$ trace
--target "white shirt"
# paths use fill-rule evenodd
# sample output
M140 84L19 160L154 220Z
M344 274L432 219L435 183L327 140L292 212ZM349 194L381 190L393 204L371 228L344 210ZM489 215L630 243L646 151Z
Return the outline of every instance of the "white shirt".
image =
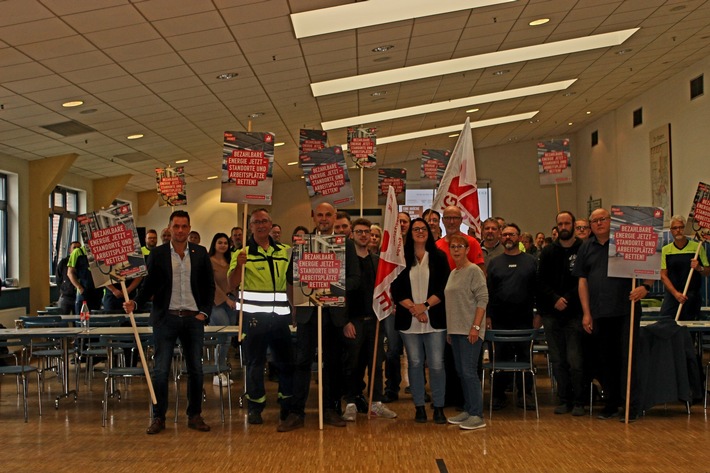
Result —
M172 277L172 287L169 310L198 310L196 302L191 289L190 279L191 273L191 263L189 243L186 246L183 258L175 251L171 241L170 245L171 253Z
M426 251L421 261L411 267L409 275L412 294L412 301L416 304L420 304L425 302L428 296L429 270L429 255ZM444 329L434 329L429 322L428 311L427 312L427 323L422 323L416 318L412 317L411 326L406 330L400 331L403 333L421 334L441 331Z

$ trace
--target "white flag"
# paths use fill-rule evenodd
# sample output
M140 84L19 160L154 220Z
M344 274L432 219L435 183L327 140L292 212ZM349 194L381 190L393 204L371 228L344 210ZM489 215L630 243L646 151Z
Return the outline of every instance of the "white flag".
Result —
M480 239L481 235L481 227L473 144L469 118L467 118L454 149L432 204L432 209L442 214L446 207L452 205L459 207L462 213L464 223L475 230L476 237Z
M386 205L380 258L376 275L375 288L373 298L373 309L379 320L383 320L394 311L395 305L391 298L390 285L404 268L406 264L404 255L403 240L398 220L398 208L395 191L392 186L389 186Z

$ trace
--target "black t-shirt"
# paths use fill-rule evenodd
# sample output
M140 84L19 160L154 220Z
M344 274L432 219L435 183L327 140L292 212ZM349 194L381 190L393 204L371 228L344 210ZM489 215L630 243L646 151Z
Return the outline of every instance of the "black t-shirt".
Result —
M502 254L489 261L487 272L487 282L489 294L488 313L494 323L494 327L502 328L501 323L507 327L526 325L531 327L535 296L537 263L534 257L525 253L515 255ZM505 321L514 322L520 322L509 324Z

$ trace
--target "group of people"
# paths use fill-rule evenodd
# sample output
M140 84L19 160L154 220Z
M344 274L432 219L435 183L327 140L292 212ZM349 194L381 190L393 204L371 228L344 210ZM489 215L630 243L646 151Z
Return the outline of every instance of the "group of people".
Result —
M611 217L605 209L596 209L587 221L565 211L556 214L556 238L545 246L544 235L523 234L518 226L492 217L482 222L481 241L461 231L462 213L456 206L447 207L441 214L431 209L415 220L401 212L398 217L403 236L406 266L390 287L395 313L384 320L380 331L372 304L382 230L364 218L354 219L324 202L313 211L314 230L298 226L291 236L296 245L309 233L345 235L346 307L326 307L323 312L323 373L324 423L340 427L366 413L385 418L398 417L386 404L399 400L402 346L406 349L409 384L416 422L428 422L426 403L432 401L434 423L451 423L470 430L484 427L480 371L481 352L486 329L545 328L559 399L555 414L584 415L586 386L594 375L603 384L605 406L598 417L606 420L620 415L629 331L639 327L629 325L631 302L638 304L650 292L650 280L633 289L630 279L607 277ZM170 242L149 248L148 275L138 284L136 294L122 304L127 312L152 300L151 316L156 346L153 378L157 400L148 434L157 434L165 428L168 373L176 338L180 338L190 380L188 387L188 426L201 431L209 430L201 416L203 326L207 324L234 325L238 309L243 311L242 350L246 372L247 423L260 425L267 400L264 378L268 350L278 374L279 432L287 432L303 427L317 342L316 308L294 305L292 248L281 241L281 227L274 224L268 211L260 208L250 213L247 244L241 245L242 228L214 235L209 250L190 240L191 231L188 212L176 211L170 217ZM688 315L697 310L699 278L710 273L704 250L694 259L695 245L684 237L682 217L674 217L670 228L675 238L672 248L664 248L662 274L667 293L662 312L670 312L682 302ZM528 359L527 347L517 346L494 353L497 358ZM493 409L503 409L507 404L505 380L495 384ZM518 383L518 406L531 408L530 387ZM682 295L679 274L694 269L691 290ZM461 413L446 417L445 406L463 406ZM367 379L373 379L371 408L366 400ZM630 420L638 418L638 405L632 397ZM219 363L226 363L228 345L221 348ZM297 326L294 345L290 324ZM215 385L232 382L215 378ZM426 393L427 372L431 395ZM240 288L243 301L236 297Z

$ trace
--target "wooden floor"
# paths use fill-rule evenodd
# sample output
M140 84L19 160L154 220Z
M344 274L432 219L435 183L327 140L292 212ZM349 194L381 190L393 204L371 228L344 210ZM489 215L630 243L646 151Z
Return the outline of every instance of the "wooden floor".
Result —
M204 433L188 430L184 411L176 424L169 419L166 431L156 436L147 436L144 431L148 424L148 394L144 382L135 380L120 402L110 401L110 422L104 429L101 425L102 381L99 372L91 391L82 384L78 402L64 400L56 411L52 401L60 387L54 378L47 381L42 417L38 416L35 382L31 382L30 423L23 423L20 398L16 395L14 377L0 379L0 467L2 472L105 472L184 471L312 472L316 471L385 472L644 472L710 472L710 430L707 415L701 406L694 406L689 417L681 404L654 408L642 420L627 426L617 421L602 421L590 416L576 418L552 414L553 400L545 374L539 379L541 409L539 422L533 412L525 413L512 405L495 413L483 430L465 432L452 425L418 424L413 422L414 411L410 396L404 395L399 402L388 405L400 415L396 420L371 419L361 415L345 428L326 427L318 431L315 386L310 397L305 429L287 433L276 433L278 410L273 403L264 411L264 425L248 426L245 411L238 408L236 396L241 390L241 381L234 384L233 414L224 424L219 422L218 389L206 380L207 399L203 414L213 431ZM266 382L271 396L276 383ZM456 414L455 409L447 409L447 416Z

